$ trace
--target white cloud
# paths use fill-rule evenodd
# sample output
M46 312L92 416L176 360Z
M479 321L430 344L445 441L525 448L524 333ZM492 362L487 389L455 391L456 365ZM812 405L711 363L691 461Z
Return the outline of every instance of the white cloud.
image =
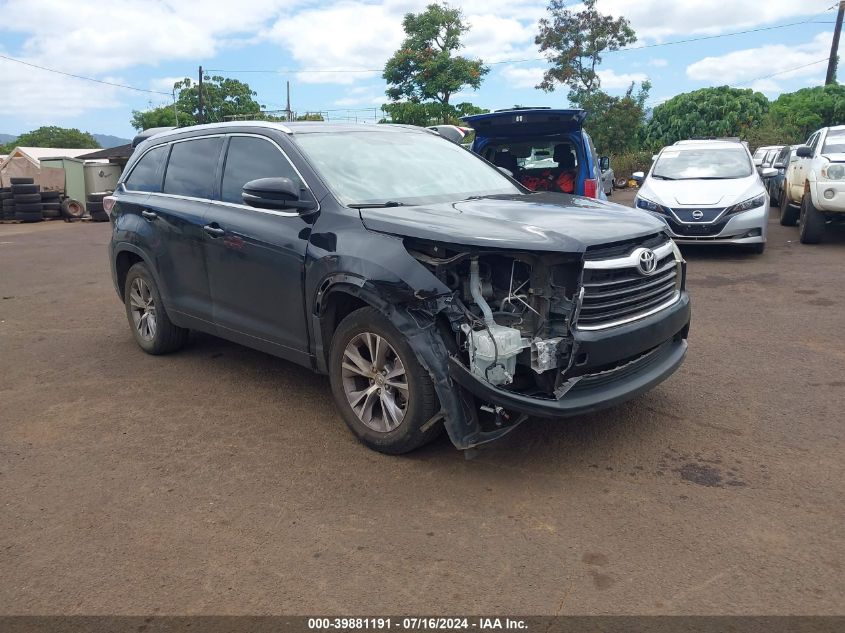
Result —
M330 72L304 73L297 76L300 81L311 83L332 83L349 84L379 76L386 61L400 45L404 35L401 23L405 13L422 11L430 0L384 0L379 4L364 4L350 0L341 0L281 16L265 33L265 37L287 48L302 68L324 71L339 69L371 72L335 73ZM468 0L459 4L471 29L465 38L465 47L460 53L469 57L480 57L487 63L506 59L538 57L533 39L536 34L536 22L545 10L542 4L528 0Z
M61 117L75 117L93 109L113 108L121 105L120 96L124 91L115 87L81 80L38 70L19 64L0 59L0 76L2 76L3 94L0 100L0 115L18 117L25 123L36 125ZM121 83L119 78L111 78L110 81Z
M635 3L628 0L599 0L598 8L601 12L624 16L629 19L640 40L664 40L679 34L714 34L751 28L784 20L816 15L829 9L832 0L766 0L762 2L747 1L727 3L715 0L689 0L669 2L665 0L641 0Z
M648 65L655 67L665 67L669 64L668 60L661 58L653 58L648 61Z
M500 72L503 78L514 88L533 88L541 82L546 69L542 67L522 67L509 65L503 67Z
M601 84L601 88L605 90L626 89L630 86L632 82L641 82L648 79L648 75L641 73L622 73L618 74L611 69L597 71Z
M175 82L180 82L185 79L184 75L180 76L170 76L151 79L149 82L149 89L154 91L172 93Z
M722 85L746 82L777 73L778 79L788 79L794 77L818 74L824 70L824 64L796 68L828 58L830 43L830 33L821 33L812 40L804 44L796 45L786 45L776 44L734 51L724 55L706 57L693 63L687 67L686 74L690 79ZM776 82L771 82L765 85L771 88Z
M772 79L759 79L750 84L748 87L755 91L761 92L769 96L776 95L782 91L781 85Z

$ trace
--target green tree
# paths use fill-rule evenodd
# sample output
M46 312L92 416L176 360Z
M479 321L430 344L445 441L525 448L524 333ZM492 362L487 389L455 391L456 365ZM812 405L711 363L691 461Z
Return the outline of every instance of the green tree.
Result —
M451 8L447 5L430 4L421 14L407 13L403 20L405 38L401 46L386 63L383 75L388 84L386 95L395 103L404 101L414 105L434 102L440 106L440 121L447 123L451 96L466 86L477 89L490 69L480 60L472 60L456 54L462 47L461 38L469 29L469 25L465 24L461 10ZM409 113L413 109L418 116L422 110L411 105L407 108L394 108Z
M598 151L603 154L617 155L638 149L642 136L646 110L645 106L651 86L650 82L644 81L635 93L635 82L631 84L625 94L620 97L609 95L603 91L597 90L578 99L576 105L586 110L588 114L584 126L591 136Z
M489 112L489 110L475 106L467 102L444 106L438 103L418 103L402 101L382 105L382 110L385 116L380 122L425 126L434 125L440 123L459 125L462 117Z
M22 134L16 139L8 144L8 151L18 146L25 147L84 148L96 149L102 147L91 134L75 128L64 128L56 126L44 126L32 131Z
M162 106L144 111L133 111L132 115L131 124L136 130L142 130L159 127L177 127L177 114L174 110L174 106ZM180 113L178 123L182 125L188 125L190 117L187 113Z
M258 115L264 107L254 98L257 94L249 85L241 81L220 76L203 76L203 109L205 122L222 122L229 117ZM134 111L131 123L137 129L146 129L150 127L176 126L178 112L178 126L194 125L199 122L199 84L188 78L174 83L174 89L178 94L175 105L166 105L143 112Z
M761 124L769 108L769 101L763 94L749 89L742 89L720 86L679 94L653 109L652 116L646 127L645 140L649 147L656 148L689 138L738 137L745 139L751 130Z
M551 0L547 8L549 16L539 21L539 32L535 39L540 51L548 57L552 67L544 73L543 81L536 87L551 93L559 83L570 88L569 99L573 102L599 89L601 84L597 71L605 51L615 51L636 41L636 36L627 19L600 14L596 8L596 0L584 0L582 10L574 12L567 8L563 0Z
M793 143L802 142L814 131L818 128L845 123L845 84L831 84L822 86L801 89L794 92L781 94L770 106L770 125L784 130L785 135L790 137Z

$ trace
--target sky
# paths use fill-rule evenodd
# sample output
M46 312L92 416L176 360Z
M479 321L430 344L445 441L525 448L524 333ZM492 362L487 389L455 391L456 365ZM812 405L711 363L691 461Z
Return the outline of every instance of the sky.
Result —
M234 0L0 0L0 55L68 73L138 88L131 90L60 75L0 58L0 133L17 134L48 124L131 138L134 131L130 123L132 111L172 103L171 91L174 80L196 76L201 64L211 75L225 75L245 81L258 93L257 100L268 109L284 109L286 79L291 83L292 110L326 112L330 118L372 120L385 99L380 69L403 40L402 15L422 10L427 2L412 0ZM606 54L600 69L602 88L613 94L623 93L630 83L648 78L653 84L648 105L654 106L676 94L709 86L728 85L759 90L768 97L823 83L828 58L835 17L835 0L598 0L599 11L628 18L639 39L632 49ZM549 93L534 89L546 68L534 42L538 20L546 14L545 1L511 0L454 0L450 6L461 8L470 27L462 54L488 63L492 69L479 90L455 94L452 103L466 101L490 109L524 105L567 107L566 87ZM673 42L751 30L756 32L678 43Z

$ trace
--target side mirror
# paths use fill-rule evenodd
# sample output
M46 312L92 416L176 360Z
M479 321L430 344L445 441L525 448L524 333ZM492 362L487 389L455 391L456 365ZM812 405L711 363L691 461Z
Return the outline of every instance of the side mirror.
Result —
M762 158L754 158L753 160L753 164L758 168L762 166L763 160Z
M645 175L643 171L639 171L632 174L632 178L638 185L642 185L645 179Z
M508 169L497 165L497 169L504 174L511 178L513 178L514 174Z
M600 159L600 168L602 172L606 171L611 168L610 167L610 160L608 156L602 156Z
M769 178L773 177L777 175L777 169L769 167L765 167L761 169L760 174L763 179Z
M300 200L300 187L289 178L283 177L257 179L247 182L243 188L242 196L244 203L252 207L268 209L288 209L311 210L316 206L313 202Z
M775 162L773 166L776 169L783 169L785 168L785 164L783 162L779 161L780 162Z
M801 145L796 148L795 153L797 157L802 158L812 158L812 149L805 145Z

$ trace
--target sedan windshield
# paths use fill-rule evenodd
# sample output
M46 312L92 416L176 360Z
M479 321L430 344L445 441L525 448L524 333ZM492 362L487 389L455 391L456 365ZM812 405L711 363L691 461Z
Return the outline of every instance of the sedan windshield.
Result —
M460 200L475 196L505 194L518 194L523 192L500 172L469 151L436 135L427 133L402 133L374 129L351 132L335 133L327 132L301 134L296 136L296 140L330 189L346 206L367 205L396 206Z
M845 153L845 130L829 130L823 148L822 153Z
M664 150L660 155L652 171L652 177L671 180L704 179L735 179L751 176L753 172L753 167L745 149L740 146L725 148L703 148L683 150Z

